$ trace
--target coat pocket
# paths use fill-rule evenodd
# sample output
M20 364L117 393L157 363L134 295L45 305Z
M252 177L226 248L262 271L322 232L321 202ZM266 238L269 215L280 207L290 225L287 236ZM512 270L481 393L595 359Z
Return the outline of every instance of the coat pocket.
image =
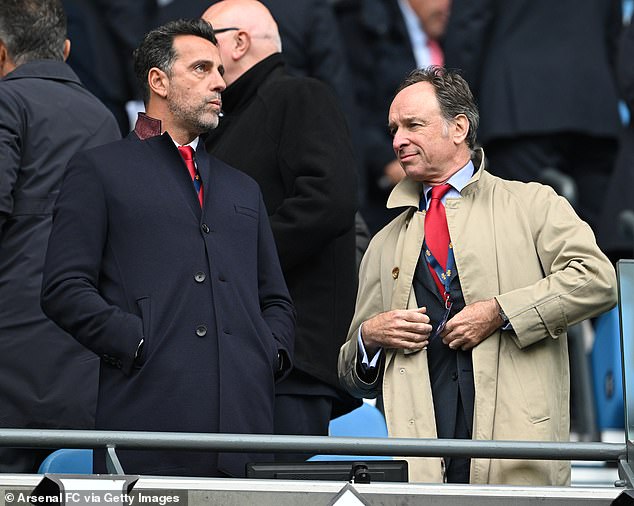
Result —
M524 400L523 407L527 412L531 423L538 424L546 421L551 418L549 407L549 400L544 383L544 379L546 375L541 373L541 368L542 362L537 345L535 345L522 349L517 349L510 353L511 362L515 371L515 380Z
M135 362L138 366L142 365L151 352L152 339L151 335L152 331L151 320L151 299L149 296L143 297L136 300L142 322L143 340L143 346L141 351Z

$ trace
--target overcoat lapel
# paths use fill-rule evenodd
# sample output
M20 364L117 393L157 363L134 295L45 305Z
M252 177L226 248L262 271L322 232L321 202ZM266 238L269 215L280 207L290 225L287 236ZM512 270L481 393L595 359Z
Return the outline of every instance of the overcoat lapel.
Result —
M152 166L168 173L178 191L193 214L196 220L200 222L201 210L193 183L188 170L184 162L172 140L166 132L160 136L153 137L141 142L147 143L147 157L153 159ZM206 166L208 162L197 159L196 162L200 171L200 166ZM198 157L198 150L195 155ZM203 184L205 184L204 177Z

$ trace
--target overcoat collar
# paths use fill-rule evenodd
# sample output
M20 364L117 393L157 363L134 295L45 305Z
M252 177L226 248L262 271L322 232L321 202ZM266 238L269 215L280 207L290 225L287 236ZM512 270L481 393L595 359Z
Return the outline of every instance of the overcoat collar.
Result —
M256 93L263 80L273 73L284 73L284 63L281 53L274 53L274 54L257 63L226 88L222 94L223 112L226 114L230 114L238 110L244 105L250 102L252 98Z
M195 154L196 164L203 183L204 193L203 209L201 210L191 178L182 158L179 153L174 142L167 132L161 133L161 121L151 117L144 113L140 113L134 130L130 133L129 138L142 140L151 148L149 156L154 160L154 166L160 166L167 165L173 169L173 174L177 179L184 196L196 218L199 220L214 192L214 188L210 166L210 159L205 147L205 134L201 134Z
M83 85L80 80L73 70L64 62L53 60L35 60L17 66L13 71L9 73L2 79L7 81L16 79L27 78L31 78L46 79L71 82L81 86Z

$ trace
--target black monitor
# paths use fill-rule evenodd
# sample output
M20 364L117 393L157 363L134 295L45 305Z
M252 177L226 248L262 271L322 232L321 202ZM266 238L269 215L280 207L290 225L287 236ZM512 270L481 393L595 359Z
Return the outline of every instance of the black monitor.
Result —
M334 461L311 461L291 463L247 463L246 468L246 478L271 479L306 480L353 481L357 483L384 482L408 482L408 466L406 460L366 460L352 461L338 460Z

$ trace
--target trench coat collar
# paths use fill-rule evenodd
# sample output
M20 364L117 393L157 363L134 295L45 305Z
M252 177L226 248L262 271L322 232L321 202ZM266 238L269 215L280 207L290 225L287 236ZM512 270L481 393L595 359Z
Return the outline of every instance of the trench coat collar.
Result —
M418 208L423 188L423 183L414 181L407 177L397 184L390 194L386 206L387 208L410 207ZM485 160L484 152L481 147L474 151L471 160L476 170L467 184L463 189L462 194L469 194L477 188L477 183L486 165Z

